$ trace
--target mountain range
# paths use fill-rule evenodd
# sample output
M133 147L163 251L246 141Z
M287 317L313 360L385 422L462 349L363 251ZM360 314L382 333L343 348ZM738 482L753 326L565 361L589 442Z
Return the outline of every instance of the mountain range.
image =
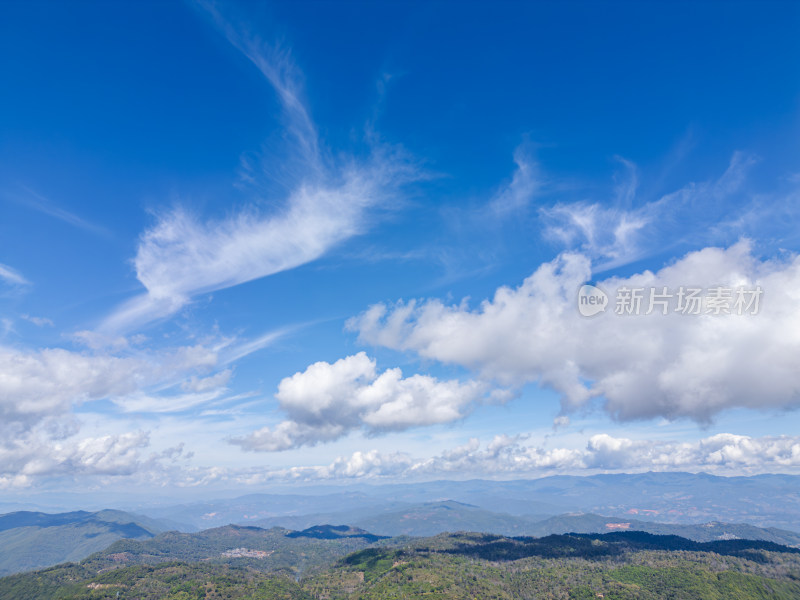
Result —
M428 536L457 531L473 531L510 536L542 536L571 533L597 534L618 531L636 531L679 536L699 542L739 539L768 541L794 547L800 546L800 476L772 475L730 478L688 473L645 473L583 477L557 476L531 480L501 481L476 480L417 483L306 488L299 494L255 494L189 503L131 506L129 511L112 510L53 513L17 511L0 516L0 575L34 569L71 560L79 560L122 539L146 540L166 531L178 536L234 524L249 527L302 531L321 526L339 526L343 531L364 530L367 537Z
M698 542L679 537L627 531L599 534L552 535L538 538L469 533L445 534L424 538L369 539L370 533L351 528L323 526L304 531L228 526L191 534L168 532L146 541L123 540L79 563L69 563L39 571L0 578L0 600L34 600L56 598L63 600L219 600L380 600L410 598L438 600L486 599L501 600L530 600L544 598L650 600L669 598L760 600L792 600L800 597L800 550L764 541L736 540Z
M800 532L800 475L762 475L746 477L722 477L700 473L652 473L573 476L561 475L528 480L499 481L483 480L455 481L436 481L420 483L315 487L290 494L249 494L244 496L171 505L150 506L141 504L120 507L134 512L185 523L201 529L233 523L268 524L274 519L301 517L294 525L282 520L282 525L302 528L311 524L337 522L350 524L382 513L399 511L430 502L451 500L493 512L537 520L566 513L590 513L630 519L678 524L700 524L710 522L745 523L765 528L774 527ZM313 523L301 518L309 515L328 516Z

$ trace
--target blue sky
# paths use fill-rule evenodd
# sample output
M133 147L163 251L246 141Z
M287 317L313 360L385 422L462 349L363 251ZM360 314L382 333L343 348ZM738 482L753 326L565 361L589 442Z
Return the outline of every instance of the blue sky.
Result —
M799 471L798 375L800 262L800 41L800 8L795 3L357 3L9 2L1 7L0 132L0 494L98 487L125 480L153 488L256 489L287 483L472 477L533 477L556 473L656 470L710 471L725 474ZM763 289L759 314L579 315L576 290L589 280L612 294L621 287Z

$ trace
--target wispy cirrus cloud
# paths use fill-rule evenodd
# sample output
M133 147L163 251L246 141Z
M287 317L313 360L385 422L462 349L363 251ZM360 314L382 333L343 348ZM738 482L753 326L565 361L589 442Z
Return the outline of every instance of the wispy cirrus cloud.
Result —
M39 327L43 327L47 326L52 327L54 326L54 322L50 319L45 317L34 316L26 314L21 314L21 318Z
M58 206L49 199L30 188L26 186L19 186L23 193L7 194L5 196L13 201L26 207L51 217L59 220L72 226L106 238L111 237L111 232L106 228L91 222L77 215Z
M302 77L288 51L269 46L224 18L213 3L202 3L203 7L221 32L263 75L272 86L281 104L288 148L284 155L290 176L290 188L285 197L260 199L239 212L217 219L206 219L182 206L159 214L156 223L141 234L134 263L137 277L146 289L145 293L126 302L105 319L101 327L103 331L125 331L154 320L170 316L187 304L196 295L234 286L300 266L319 258L344 241L367 231L374 216L374 209L388 206L398 200L401 187L418 177L417 169L399 149L373 143L366 158L329 153L324 149L303 98ZM268 201L270 209L264 207L264 200Z
M496 192L489 203L489 209L496 217L505 217L528 206L544 183L542 172L530 146L526 143L519 146L515 149L513 157L516 166L511 181Z
M7 265L0 263L0 280L4 281L6 284L14 286L25 286L30 285L30 282L17 270Z
M390 162L348 172L340 185L305 184L293 193L284 209L277 214L264 215L254 210L221 220L204 221L182 209L177 209L162 217L157 224L142 235L134 263L138 278L147 289L147 293L124 304L104 322L105 330L125 330L135 325L174 314L196 295L233 286L300 266L321 257L339 243L366 230L369 208L387 201L402 174L398 166Z
M597 203L582 203L558 204L541 210L541 215L547 224L546 235L551 238L556 239L568 247L577 247L591 256L600 258L604 261L596 270L606 269L638 259L644 250L642 246L642 237L648 226L652 224L658 210L658 205L647 205L639 209L629 210L607 207Z
M210 17L216 27L226 38L228 42L242 53L261 73L270 83L278 96L284 112L283 116L287 132L294 138L296 145L293 149L300 152L308 167L324 169L320 161L321 147L316 126L304 99L303 80L302 73L297 67L289 50L277 44L265 44L259 36L252 33L245 24L227 19L215 1L199 0L195 4Z
M539 209L544 235L571 250L582 252L593 259L593 272L597 273L636 261L650 255L691 241L693 246L726 242L751 233L743 227L747 223L742 219L730 220L731 215L743 216L752 210L752 199L740 197L749 171L757 161L753 156L738 151L732 155L726 170L717 178L706 181L689 183L680 189L648 202L636 202L639 180L636 164L621 157L616 158L625 169L616 175L612 201L592 201L560 202ZM726 229L720 226L719 214L729 215ZM737 221L742 227L735 228Z

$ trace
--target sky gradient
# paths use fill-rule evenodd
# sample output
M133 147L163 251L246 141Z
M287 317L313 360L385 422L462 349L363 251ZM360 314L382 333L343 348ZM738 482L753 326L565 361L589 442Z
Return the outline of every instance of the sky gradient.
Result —
M800 5L788 2L564 3L383 3L47 2L5 2L0 11L0 497L135 484L137 489L262 490L274 485L662 470L739 474L800 471L800 142ZM616 314L617 292L622 288L676 292L683 288L762 291L757 312L720 314L704 303L698 313ZM578 311L578 289L589 281L609 293L609 309L589 319Z

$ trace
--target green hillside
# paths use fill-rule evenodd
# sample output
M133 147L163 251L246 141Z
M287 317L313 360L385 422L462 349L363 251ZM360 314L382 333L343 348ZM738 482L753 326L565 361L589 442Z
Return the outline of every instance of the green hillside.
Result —
M50 568L33 575L18 575L0 579L0 600L85 600L121 598L143 600L245 599L250 600L310 600L310 596L292 578L270 575L242 567L196 563L192 564L171 562L155 565L141 565L121 568L98 574L78 565Z
M283 572L295 578L330 565L343 556L369 546L382 538L361 530L347 527L319 526L298 532L280 528L264 529L230 525L194 533L166 532L148 540L119 540L84 561L90 568L99 570L138 565L156 565L163 562L180 561L246 567L265 572Z
M396 600L417 598L431 600L528 600L541 599L586 600L600 597L617 600L653 600L660 599L711 600L800 599L800 551L763 541L730 540L702 543L677 537L624 532L601 535L556 535L543 538L513 538L482 534L445 534L429 538L385 540L333 560L330 552L317 563L319 567L298 578L298 565L321 544L339 544L365 538L361 535L325 540L315 536L335 535L322 527L305 536L288 537L286 530L249 530L242 528L221 528L204 533L203 550L191 547L191 535L178 544L170 533L148 542L119 542L115 545L147 547L153 554L139 554L135 560L120 560L117 552L106 551L84 561L0 579L0 600L261 600ZM302 544L284 557L286 568L275 570L267 560L231 558L167 561L167 551L198 556L210 550L217 551L236 540L255 546L259 538L278 552L279 544Z
M313 598L336 600L390 600L407 598L450 599L586 599L600 597L618 599L715 599L800 598L800 552L762 542L730 541L705 544L674 537L632 533L617 533L600 536L549 536L545 538L510 538L478 534L443 535L416 541L402 548L367 549L347 557L334 567L303 583Z

